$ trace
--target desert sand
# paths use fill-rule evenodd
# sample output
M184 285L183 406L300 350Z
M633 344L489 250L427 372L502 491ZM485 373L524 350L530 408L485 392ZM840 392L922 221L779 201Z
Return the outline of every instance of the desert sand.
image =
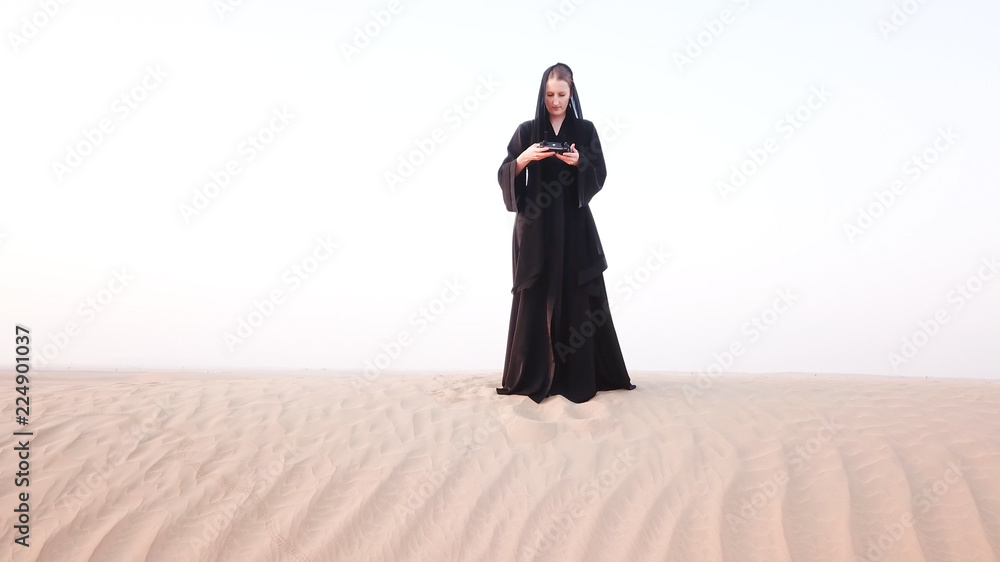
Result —
M486 561L576 560L599 561L992 561L1000 557L1000 381L801 374L699 376L685 373L631 373L637 389L602 392L583 405L553 395L538 405L526 397L496 395L500 373L383 373L371 379L336 373L136 373L33 372L29 426L14 424L14 392L8 389L2 407L7 426L0 469L0 507L5 521L0 559L20 561L270 561ZM15 543L18 493L29 492L28 548ZM30 485L15 487L18 439L29 439ZM19 429L34 432L30 437L12 436Z

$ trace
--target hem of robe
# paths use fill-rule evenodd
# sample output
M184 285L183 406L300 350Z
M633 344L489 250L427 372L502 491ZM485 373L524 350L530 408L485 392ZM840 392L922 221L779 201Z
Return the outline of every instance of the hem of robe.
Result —
M514 395L526 396L536 403L539 404L547 398L553 396L562 396L568 400L575 403L583 403L587 402L595 397L597 392L606 392L618 390L632 390L636 389L636 384L630 383L627 387L607 388L598 389L595 393L585 398L575 397L560 392L548 394L544 397L540 397L536 394L522 394L503 387L495 388L497 394L509 396Z
M584 403L593 398L597 392L615 390L631 390L637 388L632 383L626 367L622 364L615 377L612 373L616 370L605 366L607 377L598 376L591 393L585 388L582 393L565 392L572 389L557 381L558 377L555 363L554 338L552 334L553 308L557 304L550 291L544 297L546 310L545 314L547 343L546 347L548 374L540 385L535 385L530 389L521 388L517 390L503 386L494 389L499 395L518 395L527 396L539 405L547 396L560 395L575 403ZM607 313L610 322L610 312L607 299L607 292L601 275L606 263L602 256L601 262L584 270L589 278L592 274L594 279L602 279L597 283L588 283L582 288L592 296L600 298L604 303L599 307ZM514 307L518 307L522 293L513 291L515 295ZM528 287L533 286L539 278L531 278ZM615 347L619 356L621 352L615 335ZM508 383L505 363L504 383ZM613 323L609 329L614 330Z

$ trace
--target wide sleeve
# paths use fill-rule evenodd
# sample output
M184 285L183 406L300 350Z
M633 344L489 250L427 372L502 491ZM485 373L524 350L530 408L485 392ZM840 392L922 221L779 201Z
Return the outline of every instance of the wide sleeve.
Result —
M504 159L498 171L498 181L501 188L505 205L509 212L520 212L522 197L526 185L527 167L518 174L516 172L516 158L530 145L530 122L525 122L518 127L507 146L507 155Z
M592 122L586 120L581 143L577 143L577 150L580 154L580 160L578 166L578 208L588 205L593 196L601 190L605 181L607 173L603 152L596 129Z

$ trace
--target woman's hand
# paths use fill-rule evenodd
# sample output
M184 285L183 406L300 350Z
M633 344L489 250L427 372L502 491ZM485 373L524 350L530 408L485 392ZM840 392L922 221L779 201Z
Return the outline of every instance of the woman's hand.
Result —
M575 142L570 146L570 150L562 154L558 153L555 154L557 158L569 165L576 166L579 164L580 154L576 151L575 146Z
M555 153L545 148L540 147L538 143L536 143L528 146L521 154L518 158L518 162L526 164L532 161L535 161L547 158L551 156Z
M537 142L528 146L516 159L516 173L519 174L526 167L528 163L550 157L555 153L547 149L541 148Z

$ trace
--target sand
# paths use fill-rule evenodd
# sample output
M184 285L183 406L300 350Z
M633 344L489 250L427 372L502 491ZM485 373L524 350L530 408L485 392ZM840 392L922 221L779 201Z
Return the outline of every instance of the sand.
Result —
M431 374L385 373L371 380L345 374L45 373L32 374L30 425L16 426L12 389L2 407L8 429L0 469L0 504L4 521L0 560L101 560L480 561L484 560L969 561L997 560L1000 553L1000 381L797 374L701 376L675 373L632 373L637 389L602 392L584 405L552 396L539 405L525 397L496 395L500 373ZM10 432L30 429L30 486L15 487L17 437ZM15 544L16 493L29 491L29 547Z

